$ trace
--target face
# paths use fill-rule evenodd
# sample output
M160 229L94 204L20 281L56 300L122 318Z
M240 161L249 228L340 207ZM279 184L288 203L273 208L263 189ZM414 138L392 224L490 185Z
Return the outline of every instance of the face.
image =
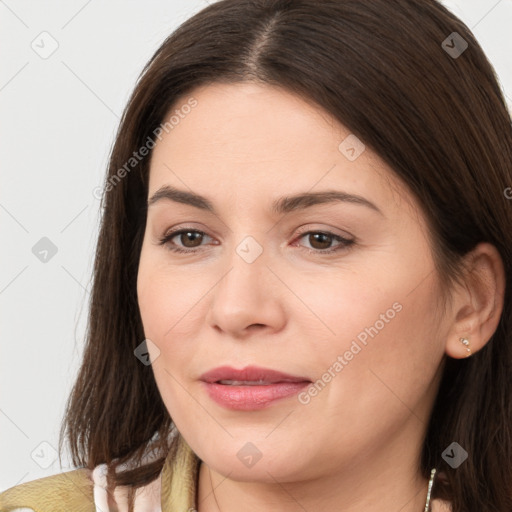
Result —
M266 86L245 83L208 85L190 93L197 102L156 144L151 158L148 200L166 187L203 197L203 203L187 201L185 195L155 199L149 207L137 283L138 299L144 330L153 360L152 368L161 396L176 426L195 453L215 471L241 481L297 481L367 464L369 460L398 461L405 448L419 452L436 390L447 328L436 314L440 293L425 222L416 202L387 165L368 147L364 148L347 129L322 110L285 91ZM202 380L207 372L225 366L240 370L252 365L298 378L294 382L268 374L243 374L223 380L255 380L259 376L266 382L252 387L245 382L207 384ZM314 193L308 200L288 198Z

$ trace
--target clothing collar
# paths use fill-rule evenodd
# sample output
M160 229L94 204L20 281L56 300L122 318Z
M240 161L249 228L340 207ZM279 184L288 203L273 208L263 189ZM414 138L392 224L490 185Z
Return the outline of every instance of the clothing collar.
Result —
M196 506L198 477L201 460L192 450L179 432L176 440L177 446L176 450L171 450L165 461L161 474L161 502L162 512L173 512L177 511L190 512L197 510Z

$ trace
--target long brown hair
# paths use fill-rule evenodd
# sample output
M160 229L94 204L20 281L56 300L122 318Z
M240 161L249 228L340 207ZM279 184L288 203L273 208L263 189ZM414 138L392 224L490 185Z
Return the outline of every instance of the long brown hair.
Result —
M433 496L452 501L453 512L512 511L512 334L512 209L505 190L512 185L512 122L493 68L467 26L435 0L220 0L199 12L170 34L145 67L123 115L111 155L102 203L102 221L97 247L83 362L68 402L59 447L66 436L74 465L90 467L107 462L111 485L131 485L134 489L158 477L166 455L174 456L173 423L160 396L151 369L133 355L144 336L136 295L136 277L145 225L150 155L130 162L134 151L150 143L167 114L198 86L213 83L259 82L285 88L331 114L389 164L417 199L428 222L436 268L447 288L462 277L461 258L481 241L496 246L505 264L506 285L504 309L497 330L484 348L471 357L459 360L448 357L423 447L420 470L427 479L433 466L448 476L434 485ZM137 461L151 441L160 455L155 461L115 475L114 468L131 459ZM455 440L470 454L467 460L455 470L445 463L441 453Z

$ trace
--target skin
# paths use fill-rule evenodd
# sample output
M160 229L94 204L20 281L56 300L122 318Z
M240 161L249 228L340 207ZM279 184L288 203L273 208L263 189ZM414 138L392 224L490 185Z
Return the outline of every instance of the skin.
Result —
M198 512L271 511L417 512L424 509L428 481L419 474L419 456L445 357L464 358L467 351L458 338L468 337L473 354L485 345L496 328L502 310L504 274L501 258L493 246L481 243L468 257L475 269L466 286L453 288L452 303L444 310L439 309L441 294L424 217L412 195L378 156L367 147L356 160L350 161L337 147L351 132L317 107L288 92L267 86L248 83L208 85L192 91L199 104L156 144L151 159L148 198L164 184L203 195L213 203L216 214L164 198L149 207L137 283L139 305L146 337L154 343L152 368L162 398L179 431L201 460L198 494ZM306 405L295 396L280 400L259 411L232 411L210 400L198 378L213 367L257 365L316 380L322 377L364 329L374 325L397 302L402 308L361 349ZM383 214L358 204L336 201L281 215L272 214L269 204L280 196L330 189L361 195L376 205ZM252 236L264 251L250 264L235 251L246 236ZM165 247L158 242L168 231L184 227L207 233L199 241L178 235ZM253 467L245 467L236 454L249 441L263 454ZM356 241L329 255L321 252L341 245L335 237L319 240L307 232L328 232ZM174 244L197 252L183 255L168 249ZM432 510L445 510L436 501Z

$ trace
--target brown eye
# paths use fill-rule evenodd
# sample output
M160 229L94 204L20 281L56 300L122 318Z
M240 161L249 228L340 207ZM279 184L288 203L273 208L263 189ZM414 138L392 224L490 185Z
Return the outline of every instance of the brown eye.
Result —
M301 235L298 239L303 239L307 238L310 248L302 246L301 247L310 253L319 254L328 254L347 249L355 243L355 240L347 239L329 232L309 231ZM201 247L203 241L205 236L211 238L207 234L201 231L193 229L180 229L169 233L160 239L160 244L174 252L181 253L192 253L197 252L196 249ZM337 245L332 245L335 240Z
M321 250L324 249L329 249L334 237L330 235L323 233L309 233L308 236L308 240L312 248Z
M201 231L192 229L182 229L171 232L162 238L160 240L160 244L172 251L184 253L193 252L195 248L199 248L204 240L204 237L208 235ZM173 239L177 239L178 243L174 242Z
M332 253L346 249L355 244L355 240L342 237L329 232L311 231L301 234L300 239L306 239L311 247L302 247L310 253L321 254L327 254ZM332 246L333 241L339 242L336 245Z
M183 231L174 236L179 236L179 239L183 246L188 248L192 248L200 246L203 237L203 233L198 231Z

